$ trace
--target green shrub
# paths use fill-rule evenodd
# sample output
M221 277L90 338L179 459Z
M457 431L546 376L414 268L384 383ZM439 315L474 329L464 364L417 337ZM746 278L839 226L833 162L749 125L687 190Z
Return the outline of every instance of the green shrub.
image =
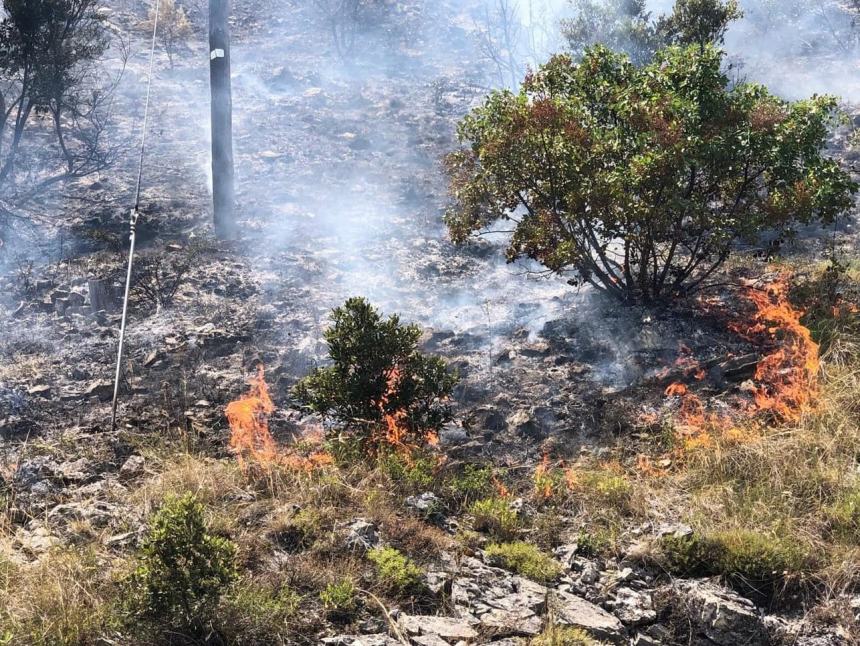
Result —
M625 56L600 45L587 50L579 64L567 55L558 55L527 75L518 93L496 90L459 123L458 135L463 147L446 158L453 204L444 217L453 241L462 242L501 221L513 221L507 254L510 261L526 257L581 284L588 284L626 303L647 303L681 298L707 286L742 240L755 240L774 230L782 231L803 224L830 223L853 207L857 184L824 150L829 126L836 117L837 99L824 95L789 103L757 84L731 82L726 75L725 54L713 45L662 48L648 65L637 67Z
M394 548L387 547L373 549L367 553L368 559L375 564L377 577L382 584L389 590L400 593L416 590L421 586L422 571L414 562Z
M809 570L813 560L810 554L794 539L747 530L727 530L700 536L695 534L687 537L666 536L661 539L660 547L667 569L674 574L682 576L708 576L721 575L738 590L755 596L772 597L791 584Z
M461 473L451 478L447 484L450 497L461 503L468 503L486 496L492 491L493 472L492 467L467 464Z
M562 571L562 566L555 560L533 545L520 541L505 543L497 543L489 545L485 550L486 556L492 561L499 562L502 566L528 578L541 582L548 582L559 576Z
M517 513L511 507L506 499L493 497L476 501L470 505L469 512L473 517L473 528L477 531L485 532L500 538L505 538L513 536L519 528L520 524Z
M855 489L845 493L835 502L827 508L826 515L832 532L841 539L853 542L860 540L860 490Z
M551 625L546 628L543 633L530 642L528 646L602 646L604 643L593 638L585 631L581 629L568 626Z
M331 615L339 617L346 617L350 616L355 612L357 605L356 589L352 581L348 579L344 579L334 583L330 583L319 593L319 597L326 611Z
M438 462L433 457L421 455L417 452L407 457L401 452L387 450L381 453L379 463L381 470L394 482L402 485L411 490L425 490L433 483Z
M601 528L590 531L580 531L577 536L576 542L580 553L587 557L592 557L601 555L607 553L613 546L615 542L615 537L614 533L607 529Z
M446 402L457 381L456 375L450 373L441 358L425 355L417 350L422 331L417 325L402 325L396 315L384 320L378 311L362 298L352 298L332 312L333 325L324 332L333 365L318 370L298 383L292 392L301 405L339 423L340 427L363 443L377 446L386 443L414 446L424 446L430 433L435 432L453 416ZM401 436L396 438L389 437L387 420L396 420Z
M140 563L132 577L138 611L147 615L172 620L186 626L192 626L207 614L218 600L222 592L237 576L234 562L236 547L230 540L208 534L204 521L204 508L190 492L181 497L169 497L154 515L140 552Z
M286 586L280 588L257 584L250 580L246 580L239 583L223 596L219 608L217 625L220 633L229 643L238 645L249 644L278 644L287 643L283 636L289 632L290 623L296 618L301 597Z

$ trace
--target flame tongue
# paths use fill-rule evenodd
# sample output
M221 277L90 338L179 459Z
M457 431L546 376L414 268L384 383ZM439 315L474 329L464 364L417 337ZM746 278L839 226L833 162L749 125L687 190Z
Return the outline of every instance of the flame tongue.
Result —
M779 345L778 349L760 361L754 378L761 383L755 393L755 402L758 409L772 412L785 421L794 421L811 403L817 392L817 376L820 368L819 347L812 338L810 330L800 322L802 314L789 303L787 296L787 285L784 279L772 284L766 292L751 291L748 296L757 308L754 330L767 335L771 343Z
M264 369L261 364L256 378L252 380L249 393L227 406L226 414L231 430L230 446L236 453L241 464L246 457L264 464L270 464L276 461L278 453L274 440L269 430L268 418L275 409L265 380Z
M317 450L309 455L302 455L293 450L279 450L269 429L268 419L275 409L265 378L263 366L259 366L256 378L251 381L249 392L227 406L226 414L231 430L230 446L236 454L240 464L244 469L248 460L265 467L279 466L297 470L310 471L334 463L331 455L322 450ZM318 445L322 443L323 433L319 432L316 436L305 438Z
M771 352L758 362L754 376L757 383L753 391L754 411L770 413L783 422L796 421L813 402L817 393L817 377L820 367L819 348L812 338L810 330L801 323L802 312L793 307L788 299L788 283L784 276L768 286L767 290L749 290L746 296L755 309L750 323L734 322L729 328L745 338L771 348ZM679 433L687 448L710 445L713 440L712 433L718 433L724 438L736 440L745 436L745 432L735 426L736 416L742 412L707 412L703 401L684 383L674 382L665 389L664 396L681 398L677 417ZM690 357L683 357L676 363L686 368L687 375L699 380L704 377L703 371Z

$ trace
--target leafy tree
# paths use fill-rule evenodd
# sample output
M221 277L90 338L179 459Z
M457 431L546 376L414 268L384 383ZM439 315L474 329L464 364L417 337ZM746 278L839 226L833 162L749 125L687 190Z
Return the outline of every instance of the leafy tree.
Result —
M740 19L743 15L737 0L676 0L672 13L658 21L657 30L667 43L682 45L698 45L702 48L709 44L722 44L727 30L731 22Z
M668 45L684 45L697 44L703 48L708 44L721 44L730 23L742 16L737 0L677 0L670 14L656 17L646 10L646 0L571 0L575 13L575 17L563 23L563 32L567 39L570 51L575 58L580 59L588 48L596 44L601 44L615 51L626 53L635 65L649 64L658 50Z
M445 218L453 239L458 242L500 220L514 221L515 229L507 252L510 262L523 256L535 259L555 273L572 275L572 283L585 282L628 303L645 303L687 295L705 286L739 241L756 239L765 230L789 231L794 223L829 222L852 206L857 184L821 151L838 102L827 96L790 103L773 96L763 86L751 84L730 85L720 66L724 55L712 47L670 47L660 52L652 64L636 68L627 57L599 46L587 51L580 65L567 56L556 56L527 79L518 94L497 90L459 124L459 138L468 146L451 154L447 160L454 203Z
M589 47L598 44L602 44L613 50L626 53L636 65L649 62L658 48L662 44L650 12L646 11L646 0L570 0L576 15L571 19L563 21L562 30L568 42L569 48L574 57L581 58Z
M396 444L418 444L424 442L428 433L432 432L451 419L451 412L444 400L450 396L457 379L440 358L424 355L416 349L422 331L416 325L402 325L397 315L383 319L379 312L362 298L352 298L332 312L333 325L324 332L333 365L318 370L298 383L293 394L301 404L341 424L364 443L376 443L382 436ZM386 436L386 428L395 422L402 437Z
M178 497L169 498L153 517L146 537L141 548L140 563L132 578L139 595L137 599L138 610L147 615L178 621L181 625L194 627L199 618L214 606L223 591L236 577L234 544L226 539L209 534L204 523L204 510L192 493Z

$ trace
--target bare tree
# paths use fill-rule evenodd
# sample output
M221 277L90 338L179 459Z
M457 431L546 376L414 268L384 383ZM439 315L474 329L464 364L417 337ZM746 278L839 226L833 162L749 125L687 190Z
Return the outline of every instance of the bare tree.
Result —
M517 87L524 72L519 54L522 25L518 18L519 8L516 0L492 0L492 4L486 4L482 23L476 25L479 46L482 54L495 68L501 86Z
M105 132L113 96L119 77L105 86L94 64L107 50L109 39L95 0L3 0L4 17L0 23L0 213L10 217L10 209L21 204L48 186L72 178L85 176L103 169L113 161L116 151L106 143ZM123 68L128 50L121 44Z
M184 6L177 5L175 0L158 0L158 39L167 54L171 69L174 68L174 58L177 52L184 44L193 31ZM144 30L151 32L153 28L157 9L154 5L150 10L148 20L144 22L142 26Z

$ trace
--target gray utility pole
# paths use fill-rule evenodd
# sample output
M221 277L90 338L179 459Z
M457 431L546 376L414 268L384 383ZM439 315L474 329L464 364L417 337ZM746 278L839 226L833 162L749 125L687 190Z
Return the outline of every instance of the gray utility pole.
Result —
M230 0L209 0L210 85L211 91L211 123L214 224L216 235L222 239L230 239L235 236L236 230L234 211L234 176L232 134L232 107L230 65L230 38L228 20L230 12Z

